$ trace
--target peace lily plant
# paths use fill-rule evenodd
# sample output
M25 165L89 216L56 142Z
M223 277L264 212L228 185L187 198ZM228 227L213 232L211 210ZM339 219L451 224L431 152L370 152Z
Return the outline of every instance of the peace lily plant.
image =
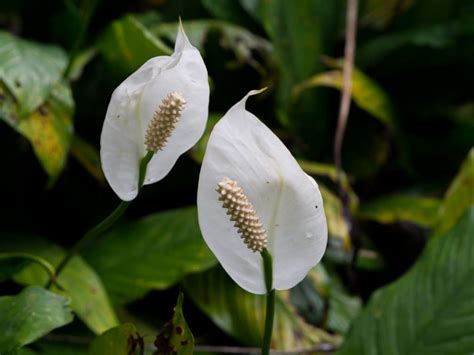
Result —
M200 174L198 190L198 207L199 223L204 239L231 278L240 286L251 293L267 295L267 307L263 347L262 351L266 355L269 351L273 321L275 290L287 290L299 283L322 258L327 245L327 227L322 198L317 183L302 170L294 158L278 137L255 116L245 109L247 98L261 91L252 91L230 109L214 128L209 139Z
M102 167L107 180L122 202L106 219L87 233L69 252L57 267L58 275L71 258L88 243L113 225L121 216L144 184L151 184L164 178L172 168L179 157L196 143L204 132L208 116L209 90L207 69L199 52L189 41L180 22L174 52L171 56L160 56L150 59L120 84L113 93L107 110L101 136L101 147L100 152Z

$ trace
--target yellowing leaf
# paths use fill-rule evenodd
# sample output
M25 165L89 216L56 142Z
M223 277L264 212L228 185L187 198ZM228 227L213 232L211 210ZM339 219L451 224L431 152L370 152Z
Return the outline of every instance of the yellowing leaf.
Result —
M359 107L372 115L387 126L393 129L395 126L393 108L389 98L380 86L358 69L354 68L352 78L352 98ZM330 87L341 90L343 86L343 74L341 69L337 69L318 74L298 85L294 89L295 95L299 95L303 91L308 89L321 86L326 87Z

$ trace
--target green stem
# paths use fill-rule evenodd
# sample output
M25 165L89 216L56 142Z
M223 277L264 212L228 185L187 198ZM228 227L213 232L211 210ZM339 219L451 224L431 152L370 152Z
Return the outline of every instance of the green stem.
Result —
M264 336L262 346L262 354L267 355L270 353L270 349L273 327L274 316L275 302L275 291L272 286L273 281L272 279L273 275L272 266L272 258L270 253L265 248L261 253L263 260L264 267L265 283L267 292L266 301L266 312L265 321Z
M121 201L117 208L107 217L101 222L86 233L68 252L58 265L56 269L56 277L58 277L70 260L81 250L95 239L106 231L116 223L124 213L132 201ZM153 156L154 152L148 151L144 158L140 161L138 185L139 189L142 187L146 174L147 167L149 162ZM46 287L50 288L53 281L52 277Z
M32 254L20 252L13 252L9 253L0 253L0 260L11 259L16 258L29 260L36 263L42 267L49 275L51 282L55 283L56 279L56 272L53 266L46 260L38 256Z

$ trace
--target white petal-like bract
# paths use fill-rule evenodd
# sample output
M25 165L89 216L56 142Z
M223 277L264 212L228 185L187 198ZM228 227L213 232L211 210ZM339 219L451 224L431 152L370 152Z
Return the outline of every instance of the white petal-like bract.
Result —
M245 245L218 198L217 185L226 177L237 182L253 206L266 231L268 239L268 249L273 258L273 288L279 290L291 288L301 281L313 266L321 260L327 245L327 227L322 198L317 183L303 171L284 144L256 117L245 109L246 99L256 91L250 93L230 109L214 128L209 139L200 174L198 190L198 210L200 227L205 241L232 279L247 291L258 294L266 293L263 270L262 256L257 252L253 252Z
M101 135L101 163L106 178L112 188L121 199L127 201L134 199L138 193L139 162L146 155L145 136L150 122L163 99L173 91L182 95L186 103L177 124L163 149L157 152L149 163L144 184L151 184L164 178L172 168L179 157L196 143L204 132L208 115L209 91L207 70L199 51L191 45L181 25L177 35L174 53L170 56L161 56L150 59L118 86L113 93L108 108Z

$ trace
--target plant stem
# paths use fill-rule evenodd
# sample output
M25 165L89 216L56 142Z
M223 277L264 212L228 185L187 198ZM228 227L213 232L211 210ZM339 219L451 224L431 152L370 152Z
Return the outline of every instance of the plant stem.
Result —
M17 258L20 259L24 259L29 260L36 263L42 267L49 275L51 282L55 283L56 279L56 272L53 266L46 260L38 256L32 254L21 252L16 252L8 253L10 252L6 253L0 253L0 260Z
M275 291L272 286L273 281L272 278L273 273L272 268L272 258L270 253L265 248L261 253L263 260L264 267L265 283L267 292L266 299L266 312L265 321L264 336L262 346L262 354L267 355L270 353L270 349L272 334L274 317L275 299Z
M117 208L107 217L101 222L86 233L68 252L58 265L56 269L56 279L68 263L76 254L96 238L107 230L117 222L124 213L132 201L121 201ZM147 165L153 156L154 152L148 151L144 158L140 161L138 185L139 189L142 187L146 175ZM52 284L53 278L51 278L46 287L50 288Z

